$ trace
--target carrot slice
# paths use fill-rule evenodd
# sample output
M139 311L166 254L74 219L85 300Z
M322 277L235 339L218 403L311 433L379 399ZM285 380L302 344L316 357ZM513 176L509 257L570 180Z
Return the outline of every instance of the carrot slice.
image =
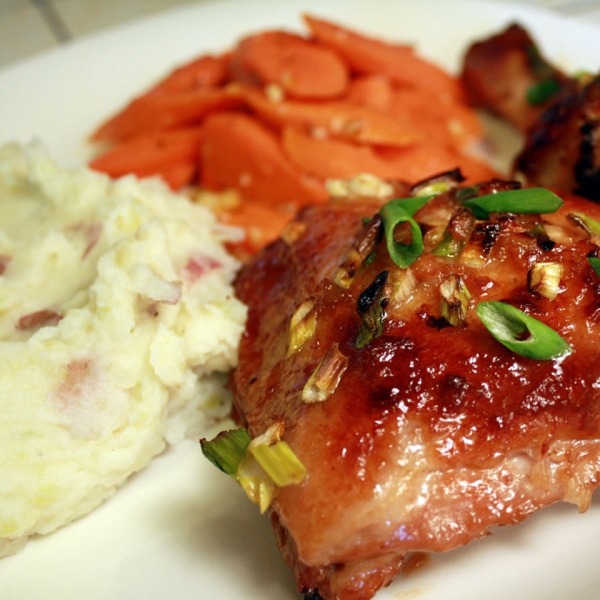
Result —
M172 190L177 191L186 186L193 184L196 178L198 169L197 161L195 162L183 162L172 165L164 165L160 173L155 173L158 175L165 181ZM140 175L146 177L151 176L156 174L152 173L147 175Z
M229 54L222 54L217 56L209 55L204 55L197 58L176 68L166 77L151 89L149 93L168 91L174 92L188 91L200 87L216 87L226 82L229 72Z
M362 173L368 173L383 178L393 177L396 173L394 166L383 160L371 146L358 145L344 140L337 139L317 138L296 127L289 126L283 129L282 139L283 147L286 153L299 169L322 179L335 178L350 179Z
M90 162L89 165L92 169L103 172L115 178L131 173L141 177L146 177L154 175L161 175L174 190L192 182L196 171L202 132L200 128L173 130L144 134L120 143Z
M244 82L257 82L261 84L278 84L291 96L299 98L329 98L342 95L346 90L349 79L349 71L346 63L327 47L309 40L298 35L278 30L272 30L249 36L239 42L232 54L232 69L235 79Z
M248 105L261 119L277 127L288 125L303 127L332 136L348 139L358 143L398 146L411 144L420 139L421 135L413 123L401 114L393 115L345 101L330 101L314 102L272 100L261 91L249 87L240 85L237 89Z
M323 179L334 178L350 179L362 173L368 173L384 179L397 179L409 182L414 182L437 173L460 167L466 177L471 181L479 181L499 176L491 168L472 157L464 155L454 148L437 139L425 144L418 144L404 148L380 148L356 145L343 140L321 139L315 138L297 128L289 127L283 130L283 147L290 158L301 170Z
M315 38L339 54L355 72L366 74L382 74L401 84L426 89L437 94L461 97L463 92L458 81L438 66L417 56L410 46L394 44L366 36L329 21L323 20L310 15L304 15L304 20Z
M377 75L355 77L349 88L347 99L360 105L378 109L395 116L402 115L418 125L423 134L424 139L438 139L465 149L480 141L484 135L483 127L476 112L461 101L447 97L435 98L429 93L421 89L401 87L395 86L388 78Z
M120 141L138 134L163 129L180 127L200 122L205 115L215 110L240 106L241 102L236 93L230 93L227 88L198 88L200 89L183 92L170 92L150 93L133 100L128 106L105 123L92 135L92 140L99 141Z
M389 111L392 99L395 89L392 83L388 77L380 75L368 75L353 78L350 84L346 95L346 99L351 102L359 105L387 112Z
M238 189L244 198L256 199L266 203L294 203L299 205L327 200L327 194L323 184L300 172L285 155L278 137L257 119L241 113L227 112L218 112L208 116L204 122L201 152L201 184L209 190L218 191L231 188Z
M473 183L500 176L499 174L486 164L472 157L462 154L457 150L442 143L435 142L426 144L417 144L409 148L383 148L378 151L381 158L387 162L395 177L406 181L413 182L429 177L433 174L450 170L456 168L460 168L468 183Z
M291 210L271 204L267 205L259 201L246 199L234 209L224 211L217 214L219 221L226 224L244 228L247 234L246 239L239 243L230 245L236 255L244 257L251 256L264 246L278 238L285 227L291 220L294 214Z
M419 89L396 89L391 95L389 109L390 113L410 115L415 119L419 119L419 125L424 131L460 148L465 149L482 140L484 136L483 126L477 114L473 109L462 102L448 97L438 99L432 98L431 94Z

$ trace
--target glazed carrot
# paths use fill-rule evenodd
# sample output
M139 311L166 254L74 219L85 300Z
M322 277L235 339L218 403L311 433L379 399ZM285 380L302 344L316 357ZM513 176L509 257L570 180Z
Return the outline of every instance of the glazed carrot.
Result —
M298 205L327 200L327 194L323 184L300 172L284 154L279 138L256 118L241 113L227 112L217 112L208 116L204 123L201 150L201 184L209 190L219 191L231 188L238 188L243 198L257 199L266 203L294 203Z
M439 136L451 144L455 144L462 149L467 149L482 139L484 135L483 127L476 112L472 108L457 100L447 97L437 99L424 90L400 88L393 92L390 99L389 110L392 114L408 114L419 120L419 125L425 131L431 131L433 135Z
M396 175L394 167L380 158L372 146L359 145L343 140L337 139L317 138L296 127L289 126L283 129L282 138L283 148L294 164L303 171L322 179L334 178L349 179L363 173L369 173L378 177L387 178Z
M248 105L260 118L274 126L281 128L286 125L293 125L321 132L326 135L349 139L358 143L397 146L404 146L415 142L422 137L413 123L401 114L393 115L342 100L317 102L282 100L272 100L262 91L240 85L237 89Z
M234 209L222 211L217 214L220 221L226 224L244 228L247 233L246 239L240 243L232 246L237 255L250 256L272 241L278 238L282 231L292 218L295 212L273 204L265 204L260 201L245 199L239 206Z
M417 56L410 46L394 44L363 35L334 23L320 19L310 15L304 15L304 20L315 38L335 51L345 60L354 71L365 74L380 74L389 77L396 82L404 85L426 89L433 93L455 97L462 97L462 91L458 81L436 65Z
M191 129L173 130L144 134L120 143L90 162L89 166L95 170L103 172L113 177L118 177L130 173L143 177L154 175L161 175L175 189L191 183L195 175L200 145L201 133L200 127Z
M232 69L234 76L238 81L263 84L278 84L288 95L298 98L330 98L342 95L346 90L349 79L348 65L327 47L297 35L283 31L273 30L249 36L241 40L232 53Z
M334 178L350 179L362 173L368 173L384 179L397 179L413 182L437 173L460 167L464 174L472 182L499 176L486 165L469 156L465 156L451 146L438 139L404 148L379 148L368 146L360 146L341 140L315 138L297 128L289 127L283 130L283 146L290 159L303 171L323 179Z
M308 14L304 17L312 36L308 38L276 29L244 37L230 52L213 56L205 55L179 67L97 129L92 139L114 143L112 148L89 165L117 177L130 172L143 177L158 174L174 189L193 184L210 191L236 190L240 206L215 208L221 221L246 228L248 239L231 250L247 257L279 234L300 205L326 201L328 196L324 182L331 178L351 178L366 172L382 178L412 182L459 166L471 183L499 175L467 152L484 135L476 113L464 103L459 82L441 69L416 55L412 47L377 40Z
M172 190L176 191L193 183L196 177L198 168L197 161L195 162L183 162L170 165L163 165L161 172L156 174L162 178ZM140 176L145 177L155 175L155 173L148 173L150 174Z
M389 112L393 94L395 91L393 84L388 77L380 75L370 75L366 76L360 76L353 78L349 86L346 96L346 100L359 105L387 112Z
M216 56L208 55L204 55L188 63L182 65L174 70L165 78L147 92L150 93L169 91L188 91L200 87L215 87L219 86L225 82L229 73L229 62L230 58L228 54L222 54Z
M393 116L404 115L417 125L425 140L433 136L450 144L456 144L465 150L483 138L484 132L478 116L473 109L458 100L447 97L439 98L421 89L401 87L396 86L388 78L377 75L356 77L352 82L346 97L351 102L386 112Z
M205 115L216 110L240 106L241 102L237 95L228 92L227 88L199 88L195 90L180 92L170 92L150 93L133 100L127 107L98 128L92 136L93 141L120 141L141 133L170 128L182 127L200 122Z
M408 148L383 148L378 150L381 159L387 162L395 177L410 182L414 182L429 177L433 174L450 170L459 167L469 183L474 183L500 176L499 174L486 164L472 157L461 154L458 150L442 143L433 141L427 144L417 144Z

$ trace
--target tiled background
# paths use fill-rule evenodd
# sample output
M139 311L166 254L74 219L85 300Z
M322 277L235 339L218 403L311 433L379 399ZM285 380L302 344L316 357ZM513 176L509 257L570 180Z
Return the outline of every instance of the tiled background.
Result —
M0 0L0 68L77 38L108 27L185 4L219 0ZM600 0L514 0L522 3L544 6L563 14L574 15L600 23Z

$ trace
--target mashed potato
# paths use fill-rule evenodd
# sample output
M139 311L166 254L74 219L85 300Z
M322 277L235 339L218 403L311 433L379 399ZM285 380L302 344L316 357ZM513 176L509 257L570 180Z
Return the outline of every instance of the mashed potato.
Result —
M45 534L90 512L169 443L190 435L198 437L203 429L228 412L228 399L223 387L224 373L235 365L238 341L246 319L246 308L234 298L231 283L238 265L222 245L239 232L218 225L210 211L168 191L158 180L139 181L131 176L115 181L87 169L67 170L58 168L39 144L33 143L24 147L11 143L0 148L0 460L0 555L14 552L31 534Z

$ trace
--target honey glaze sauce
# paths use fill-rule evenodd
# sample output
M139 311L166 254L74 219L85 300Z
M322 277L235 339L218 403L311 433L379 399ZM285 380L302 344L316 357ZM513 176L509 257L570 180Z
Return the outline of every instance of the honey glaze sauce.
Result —
M585 257L597 247L589 235L566 218L570 212L581 211L600 220L600 208L574 197L565 198L564 208L549 216L494 215L477 222L464 250L455 258L431 253L457 204L452 195L442 195L415 215L424 232L425 252L399 276L382 239L357 270L349 275L350 285L339 285L336 276L363 230L362 219L378 212L381 201L334 202L304 210L299 217L305 232L291 243L278 240L241 271L236 292L250 306L249 327L240 347L240 364L231 382L238 414L254 436L277 420L285 422L285 438L309 471L301 485L281 489L273 507L293 547L293 563L308 565L344 564L380 554L447 550L482 536L493 525L516 523L543 506L564 498L586 509L600 472L600 363L597 357L599 280ZM545 361L518 356L493 338L473 309L483 300L503 300L548 325L567 340L574 352L566 356ZM305 386L333 345L347 360L343 373L324 400L308 404L302 396ZM463 321L453 325L443 316L440 287L450 277L458 277L471 294ZM555 299L547 299L531 289L527 274L540 261L563 264L563 272ZM314 306L316 324L311 335L295 352L288 353L291 317L309 297ZM531 231L542 224L555 242L543 244ZM400 293L384 296L390 284Z

